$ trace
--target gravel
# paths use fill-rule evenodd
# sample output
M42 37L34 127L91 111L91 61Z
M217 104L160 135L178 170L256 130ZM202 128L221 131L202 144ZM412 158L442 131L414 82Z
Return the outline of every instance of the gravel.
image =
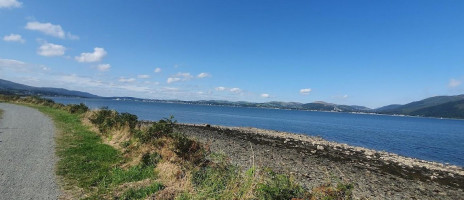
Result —
M22 106L0 103L0 109L4 111L2 119L0 119L0 199L57 199L60 194L56 179L54 168L57 160L55 156L54 131L54 125L50 118L38 111L34 109Z
M440 166L439 164L407 159L393 154L381 153L357 147L328 142L322 139L288 133L250 128L239 128L203 125L179 125L176 130L185 134L209 145L212 151L226 153L230 158L232 163L246 169L252 166L254 159L254 164L261 168L268 167L279 172L292 174L304 187L310 189L327 182L336 183L339 177L354 184L353 198L358 199L460 199L464 198L462 169L454 166ZM434 177L429 177L431 172Z

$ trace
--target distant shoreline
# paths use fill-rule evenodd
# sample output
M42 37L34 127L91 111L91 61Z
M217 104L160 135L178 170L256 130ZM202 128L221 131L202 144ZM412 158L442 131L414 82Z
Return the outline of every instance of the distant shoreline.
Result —
M396 117L402 117L423 118L438 119L455 120L464 121L464 119L460 118L435 117L419 116L414 115L392 114L379 113L369 112L357 112L335 111L316 110L298 109L282 108L274 107L276 108L270 107L255 107L251 106L229 105L225 105L207 104L191 102L168 100L155 100L133 99L129 99L117 100L112 97L91 98L85 97L77 97L55 96L44 96L44 98L62 98L93 99L100 99L116 101L131 101L135 102L154 103L176 104L191 105L216 106L214 107L226 107L237 108L235 107L244 108L261 109L278 110L301 111L312 112L335 113L346 113L350 114L369 115L389 116Z

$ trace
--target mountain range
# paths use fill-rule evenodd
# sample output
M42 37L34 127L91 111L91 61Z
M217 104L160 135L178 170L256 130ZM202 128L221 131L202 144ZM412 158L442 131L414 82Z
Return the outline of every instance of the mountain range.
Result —
M60 96L75 97L94 98L98 98L99 96L84 92L68 90L60 88L42 87L36 87L24 85L1 79L0 80L0 94L26 95L52 96Z
M319 101L308 103L274 101L262 103L257 103L242 101L207 100L193 101L170 100L145 99L130 97L102 97L88 93L79 91L68 90L60 88L40 87L36 87L24 85L1 79L0 80L0 94L25 95L54 96L76 97L89 98L99 98L119 100L130 101L141 101L156 102L175 103L194 104L207 105L228 106L249 107L300 110L343 112L357 112L396 115L403 115L446 118L460 118L464 119L464 95L448 96L438 96L432 97L402 105L398 104L389 105L374 109L362 106L352 105L341 105Z
M398 114L416 116L432 117L455 118L464 118L464 95L458 95L454 96L438 96L432 97L402 105L390 105L372 110L377 113L386 114Z

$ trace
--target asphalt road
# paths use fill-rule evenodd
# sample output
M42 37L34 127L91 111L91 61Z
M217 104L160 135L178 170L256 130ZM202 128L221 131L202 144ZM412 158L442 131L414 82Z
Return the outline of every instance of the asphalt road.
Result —
M56 183L55 168L55 164L57 160L55 156L54 127L53 123L50 118L35 109L11 104L0 103L0 109L4 110L3 116L0 120L0 199L57 199L59 195L59 189Z

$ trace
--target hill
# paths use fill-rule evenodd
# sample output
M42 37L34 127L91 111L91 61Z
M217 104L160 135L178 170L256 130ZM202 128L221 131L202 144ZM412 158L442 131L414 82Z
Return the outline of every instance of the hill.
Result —
M396 114L417 116L432 117L457 118L464 118L464 95L457 95L453 96L437 96L428 98L418 101L413 102L403 105L399 105L395 104L382 107L375 109L374 112L384 114Z
M75 97L94 98L98 98L99 96L84 92L78 91L69 90L60 88L42 87L36 87L24 85L1 79L0 80L0 94L24 95L28 95L51 96L62 96Z
M101 97L89 93L78 91L74 91L60 88L40 87L36 87L24 85L1 79L0 80L0 94L30 95L49 96L81 97L86 98L101 98L128 101L141 101L150 102L173 103L224 106L247 107L261 108L284 109L321 111L342 112L359 112L370 113L407 115L431 117L458 118L464 118L464 95L448 96L436 96L402 105L396 104L389 105L375 109L371 109L363 106L351 105L340 105L321 101L317 101L310 103L288 102L275 101L260 103L241 101L211 100L190 101L176 100L145 99L130 97Z
M411 115L414 115L428 117L433 117L454 118L464 118L464 100L457 100L459 101L454 101L434 106L429 106L431 107L424 108L411 112Z
M403 105L396 107L394 106L389 109L385 109L385 107L383 107L384 109L380 112L384 113L401 114L411 114L418 110L425 109L429 107L435 106L446 103L455 101L464 100L464 95L457 95L455 96L437 96L428 98L418 101L413 102Z

